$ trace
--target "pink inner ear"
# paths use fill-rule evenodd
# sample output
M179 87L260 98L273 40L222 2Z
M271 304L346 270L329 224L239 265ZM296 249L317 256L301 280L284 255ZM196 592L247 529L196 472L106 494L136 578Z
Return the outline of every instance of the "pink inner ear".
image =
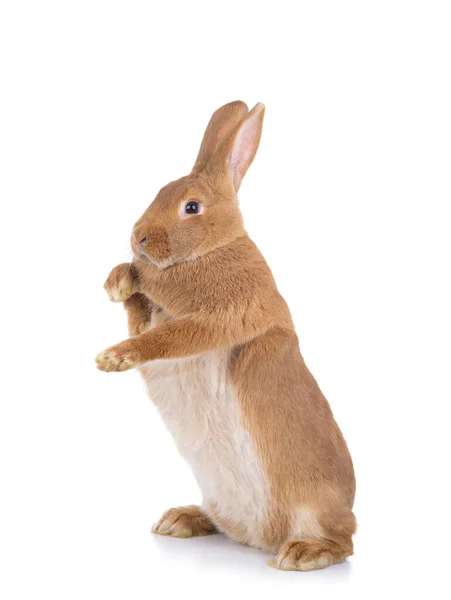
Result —
M242 177L251 163L255 153L255 149L260 129L258 114L255 114L243 124L236 138L229 158L228 163L233 172L234 184L239 186Z

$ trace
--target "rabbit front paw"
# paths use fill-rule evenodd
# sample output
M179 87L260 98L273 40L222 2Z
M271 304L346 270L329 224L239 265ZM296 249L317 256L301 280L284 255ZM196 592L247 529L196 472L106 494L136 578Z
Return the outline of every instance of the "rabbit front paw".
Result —
M122 372L137 367L139 363L136 353L131 350L126 342L111 347L97 355L96 360L97 368L102 371L109 372Z
M104 285L104 289L107 291L110 301L117 302L123 302L129 298L134 293L138 292L138 279L133 265L129 263L124 263L115 267L110 273Z

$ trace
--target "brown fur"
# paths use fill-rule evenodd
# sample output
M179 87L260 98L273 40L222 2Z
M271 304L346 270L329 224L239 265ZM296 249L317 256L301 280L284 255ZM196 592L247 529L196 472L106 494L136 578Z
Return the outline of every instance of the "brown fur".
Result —
M113 300L125 301L131 338L107 350L97 357L98 368L107 371L126 370L156 359L183 358L221 348L230 349L229 366L246 428L252 436L270 483L272 511L258 535L261 547L279 553L274 564L279 568L304 570L333 564L352 554L352 537L356 527L352 509L355 491L354 473L348 449L327 402L301 356L295 331L287 305L279 293L270 270L261 254L245 232L236 195L242 179L257 152L263 118L263 105L258 105L249 113L243 102L234 102L216 111L205 134L196 164L191 174L165 186L135 226L132 236L132 245L136 258L132 265L124 264L114 268L105 285ZM186 216L181 213L185 202L193 198L202 204L203 214ZM241 539L239 524L220 522L219 516L212 522L237 539ZM158 312L158 326L148 330L148 324ZM302 539L295 539L297 517ZM210 515L215 515L215 506L210 506Z

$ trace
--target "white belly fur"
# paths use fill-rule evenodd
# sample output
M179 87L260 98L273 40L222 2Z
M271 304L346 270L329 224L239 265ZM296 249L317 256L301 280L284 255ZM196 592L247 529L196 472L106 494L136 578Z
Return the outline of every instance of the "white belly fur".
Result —
M185 359L154 361L143 366L141 371L147 383L150 395L157 406L181 453L190 464L203 494L203 506L207 513L209 504L215 505L220 519L238 527L247 533L241 533L239 541L259 546L257 532L260 528L268 508L268 486L262 466L254 450L252 439L241 423L239 407L228 372L228 351L214 351L198 356Z

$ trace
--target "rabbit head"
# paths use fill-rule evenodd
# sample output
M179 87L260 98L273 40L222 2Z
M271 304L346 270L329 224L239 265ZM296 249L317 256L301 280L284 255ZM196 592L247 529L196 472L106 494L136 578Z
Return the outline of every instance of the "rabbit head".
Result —
M161 189L154 200L133 228L131 243L136 260L152 263L159 268L165 268L179 262L194 259L245 234L243 222L237 199L237 194L242 180L256 153L261 135L264 112L264 104L257 104L250 112L244 102L237 101L222 106L212 116L205 132L196 162L190 174L170 183Z

